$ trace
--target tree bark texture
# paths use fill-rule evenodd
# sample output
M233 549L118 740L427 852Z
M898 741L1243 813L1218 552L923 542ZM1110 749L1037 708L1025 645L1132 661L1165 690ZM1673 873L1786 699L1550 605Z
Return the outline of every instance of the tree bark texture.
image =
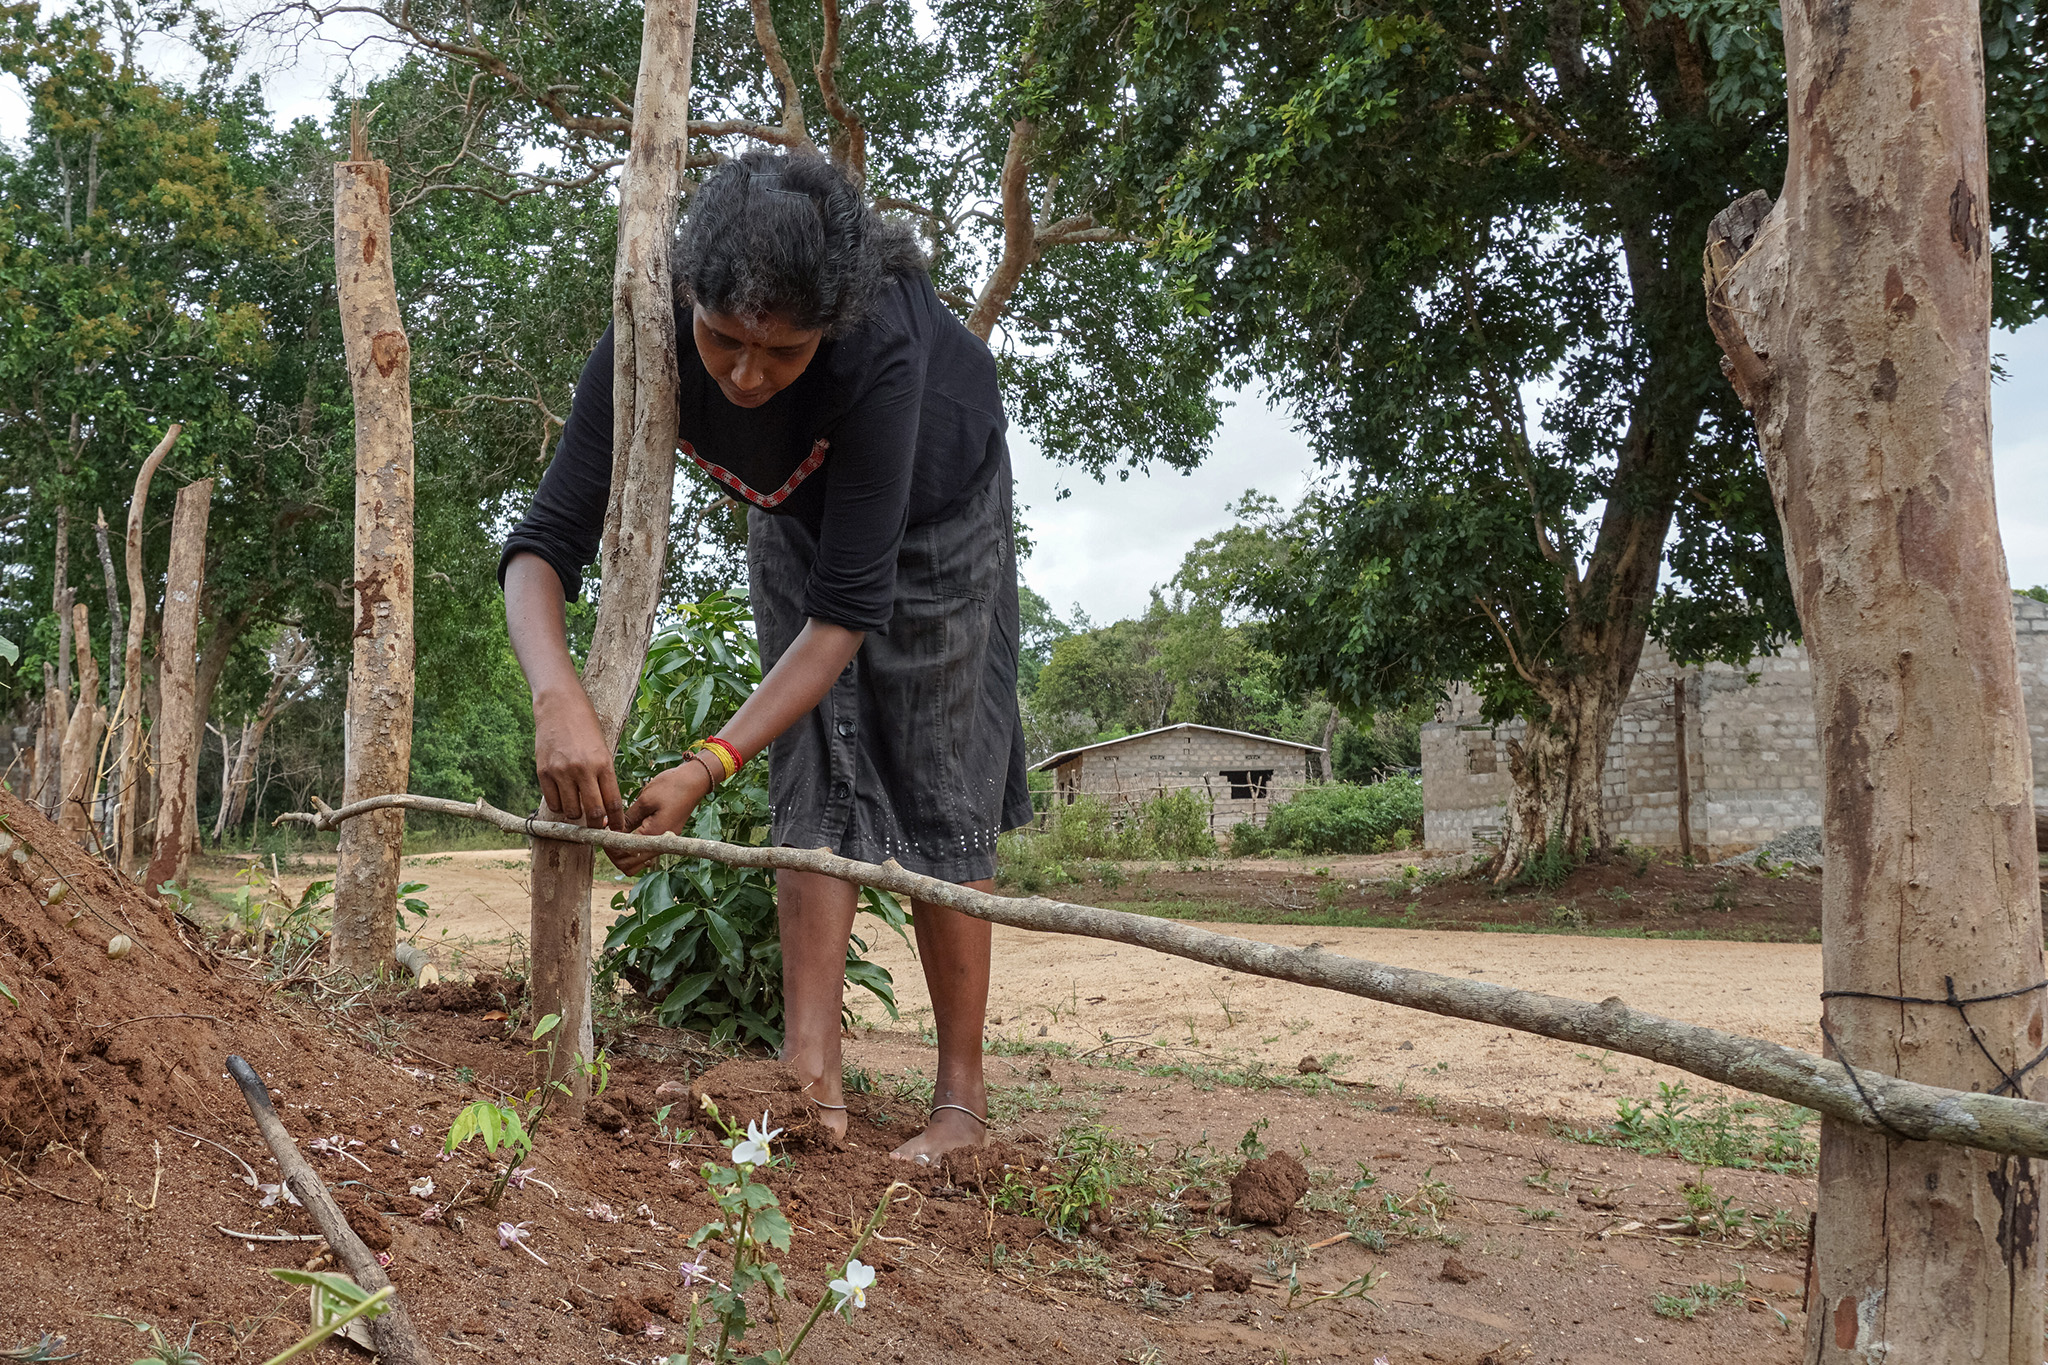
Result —
M335 244L338 300L355 412L356 468L353 653L347 713L345 800L404 791L408 782L414 696L414 451L409 380L409 342L402 328L391 261L389 179L385 163L360 158L335 165ZM353 975L370 975L393 965L404 814L393 811L342 833L338 858L330 962Z
M81 602L74 602L72 635L77 657L76 677L77 701L64 733L62 765L65 788L57 827L83 847L90 848L96 843L92 808L98 792L100 737L107 712L99 705L100 672L91 645L88 608Z
M35 749L35 768L31 790L33 803L49 818L55 819L62 801L62 741L68 725L67 696L59 687L53 664L45 660L43 699Z
M610 746L616 747L633 700L659 602L673 493L677 429L678 346L668 255L686 165L696 0L654 0L646 5L630 149L621 178L619 244L614 286L614 450L611 489L601 548L601 597L582 681ZM562 1033L585 1059L595 1051L589 1004L591 978L590 849L586 846L560 847L536 840L531 899L531 993L534 1015L558 1014ZM581 1112L589 1081L560 1049L553 1079L568 1078L574 1091L570 1112Z
M1842 1060L1909 1079L1993 1092L2042 1049L2044 1022L2043 957L2031 804L2031 754L2021 697L2006 565L1996 523L1989 441L1990 270L1981 38L1977 8L1960 0L1850 1L1831 9L1785 8L1791 142L1783 198L1752 195L1717 217L1707 251L1708 312L1733 382L1754 416L1783 528L1790 576L1810 656L1826 774L1823 918L1824 1030ZM2032 1161L1912 1142L1831 1120L1823 1124L1806 1353L1809 1361L2038 1362L2044 1311L2038 1172ZM1871 996L1942 1000L2022 991L1968 1010Z
M1299 949L1226 935L1155 917L1031 897L1001 896L910 872L891 860L879 865L850 860L823 849L736 845L676 835L640 836L559 823L543 825L491 806L407 794L372 799L352 808L286 814L277 819L329 831L381 808L397 806L485 822L499 829L597 848L650 851L738 866L812 872L954 909L986 921L1032 931L1107 939L1238 971L1642 1057L1732 1086L1807 1107L1876 1132L1893 1127L1919 1141L2029 1156L2048 1156L2048 1104L1900 1080L1792 1048L1635 1010L1616 997L1596 1003L1338 955L1314 945Z
M189 828L197 823L197 786L200 734L195 702L195 680L199 606L203 583L205 540L213 481L207 478L187 485L176 497L158 655L160 699L155 722L156 813L153 851L143 883L149 889L186 878L190 854Z
M122 692L115 706L115 722L119 727L117 773L111 795L116 802L114 847L116 868L125 874L133 863L136 833L142 811L143 772L142 698L143 690L142 647L148 613L143 563L143 521L152 477L181 434L181 424L173 423L137 472L127 516L125 538L125 569L130 607L125 641Z

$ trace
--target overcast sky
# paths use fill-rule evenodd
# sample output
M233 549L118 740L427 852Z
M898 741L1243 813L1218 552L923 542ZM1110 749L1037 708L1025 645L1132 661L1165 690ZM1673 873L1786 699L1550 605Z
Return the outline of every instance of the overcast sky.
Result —
M1142 611L1151 587L1166 582L1194 541L1228 526L1227 507L1252 488L1290 503L1305 489L1313 470L1306 443L1255 393L1233 395L1209 461L1189 475L1163 471L1100 483L1042 458L1025 433L1012 434L1020 500L1037 545L1023 567L1024 579L1064 615L1077 605L1099 624ZM2048 322L1992 338L2008 376L1993 387L1994 452L2000 521L2014 585L2048 584ZM259 65L270 106L281 123L302 115L324 116L332 84L352 85L355 72L372 72L389 58L390 48L373 43L351 56L325 44L263 55ZM20 139L28 108L13 78L0 76L0 138ZM160 51L143 56L149 66L174 65L178 54Z

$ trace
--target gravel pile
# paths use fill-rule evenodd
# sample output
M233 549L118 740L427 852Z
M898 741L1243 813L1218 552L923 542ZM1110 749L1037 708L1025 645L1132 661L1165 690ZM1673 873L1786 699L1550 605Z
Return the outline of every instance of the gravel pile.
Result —
M1818 826L1809 825L1788 830L1761 847L1720 861L1719 866L1755 866L1759 856L1766 856L1772 864L1789 864L1803 868L1819 869L1822 865L1822 829Z

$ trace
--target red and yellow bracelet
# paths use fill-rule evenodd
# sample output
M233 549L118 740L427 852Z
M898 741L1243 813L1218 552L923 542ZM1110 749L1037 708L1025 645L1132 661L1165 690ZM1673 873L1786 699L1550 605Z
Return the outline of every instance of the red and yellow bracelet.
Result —
M719 737L713 736L699 741L692 746L692 752L709 754L715 759L721 772L720 780L728 779L735 775L744 764L745 759L733 745Z

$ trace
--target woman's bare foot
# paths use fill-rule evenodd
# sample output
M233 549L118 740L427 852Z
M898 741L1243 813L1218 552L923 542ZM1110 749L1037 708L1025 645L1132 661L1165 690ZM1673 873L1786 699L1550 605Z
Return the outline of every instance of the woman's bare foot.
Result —
M890 1153L892 1158L922 1165L933 1163L952 1152L985 1145L988 1137L986 1124L979 1116L984 1109L948 1104L934 1106L925 1129Z
M849 1127L849 1116L845 1104L842 1085L838 1076L830 1076L813 1081L803 1086L800 1093L810 1103L814 1119L825 1132L832 1146L837 1147L844 1141Z

